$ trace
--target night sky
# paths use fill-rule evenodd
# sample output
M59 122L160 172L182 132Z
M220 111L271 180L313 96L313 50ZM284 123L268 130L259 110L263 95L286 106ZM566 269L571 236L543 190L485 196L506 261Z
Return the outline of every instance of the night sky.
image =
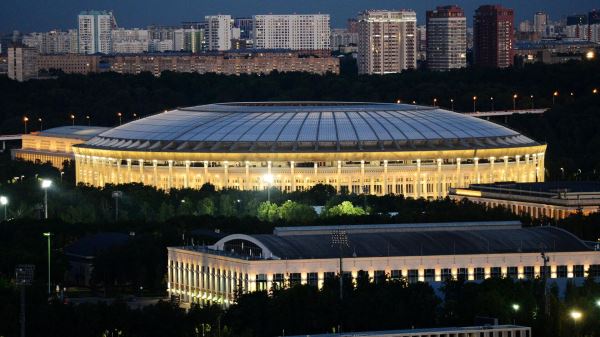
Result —
M0 32L19 30L23 32L46 31L55 28L64 29L76 27L76 16L81 10L92 9L110 9L114 11L119 27L144 27L150 24L178 24L182 21L200 21L204 15L221 13L236 16L249 16L253 14L284 13L329 13L332 18L332 27L342 27L346 19L365 9L390 9L409 8L417 11L419 21L424 23L424 14L426 10L448 2L437 0L348 0L342 1L322 0L153 0L0 0ZM600 6L599 0L512 0L495 2L516 9L517 22L526 19L530 19L535 11L546 10L553 20L572 13L585 13ZM450 1L463 7L470 19L476 6L493 2L470 0L456 0Z

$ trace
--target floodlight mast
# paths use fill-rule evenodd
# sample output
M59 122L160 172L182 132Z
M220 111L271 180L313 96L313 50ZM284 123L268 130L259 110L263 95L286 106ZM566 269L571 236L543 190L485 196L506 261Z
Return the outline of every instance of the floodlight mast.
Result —
M339 250L339 271L340 293L340 300L343 300L343 248L348 246L348 237L346 231L340 229L336 229L331 232L331 242L332 246L338 246Z

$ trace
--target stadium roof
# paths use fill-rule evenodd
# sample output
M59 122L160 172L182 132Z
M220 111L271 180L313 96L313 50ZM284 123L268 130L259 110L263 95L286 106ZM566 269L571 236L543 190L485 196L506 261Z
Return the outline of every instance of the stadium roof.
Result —
M411 256L461 255L519 253L564 252L591 251L591 249L586 243L567 231L554 227L535 227L531 228L478 230L474 228L462 230L416 231L357 233L348 233L348 246L344 250L344 256L363 257ZM233 248L235 255L240 255L240 251L235 251L236 244L245 241L247 247L254 245L255 251L247 256L237 256L241 258L292 259L318 259L335 258L339 256L339 248L331 244L332 234L279 236L275 235L253 235L233 234L222 239L212 247L217 254L219 250L226 254Z
M104 132L80 147L133 151L198 152L315 152L354 151L396 151L519 147L539 144L515 131L488 121L437 108L403 104L346 102L256 102L252 103L223 103L176 109L137 120Z
M87 126L75 125L73 126L63 126L49 129L36 133L37 136L51 137L70 138L76 139L87 140L91 139L104 132L111 129L107 127Z

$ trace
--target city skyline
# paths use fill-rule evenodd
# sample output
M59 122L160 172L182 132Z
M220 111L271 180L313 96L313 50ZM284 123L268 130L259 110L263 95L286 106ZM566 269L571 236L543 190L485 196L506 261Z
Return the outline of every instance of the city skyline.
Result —
M75 27L77 23L75 17L81 10L96 9L114 10L119 27L143 27L153 24L176 25L183 21L201 20L205 15L222 14L229 14L235 17L251 16L255 14L267 14L316 13L331 14L331 27L343 27L348 18L355 17L361 11L367 9L411 9L416 11L418 24L425 23L425 11L440 5L451 4L442 1L416 1L410 0L401 2L386 0L369 1L363 0L344 1L344 6L340 6L338 1L321 2L310 0L299 3L270 0L251 5L238 0L229 0L219 1L218 5L213 1L192 4L189 0L175 0L170 2L168 8L164 2L153 0L141 2L137 0L125 2L98 0L88 0L84 1L66 0L53 7L39 6L39 0L26 0L10 4L4 3L0 5L0 32L9 32L15 30L23 32L41 31L53 29L66 29ZM550 3L540 0L531 1L524 3L515 0L490 2L483 1L454 0L452 4L457 4L464 9L470 27L474 11L479 5L496 3L515 9L515 18L517 22L528 19L532 21L535 11L546 11L552 20L576 13L585 13L595 8L596 1L583 0L576 3L556 2Z

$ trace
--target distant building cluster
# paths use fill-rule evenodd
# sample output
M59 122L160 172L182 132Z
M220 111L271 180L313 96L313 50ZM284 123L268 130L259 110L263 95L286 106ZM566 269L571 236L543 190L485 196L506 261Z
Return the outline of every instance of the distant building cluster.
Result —
M502 68L536 62L557 63L594 57L600 47L600 11L567 16L554 22L544 11L535 12L532 19L515 24L515 10L498 5L482 5L473 12L473 27L467 27L467 15L463 9L455 5L437 6L426 12L424 24L418 24L416 12L410 9L394 10L366 10L347 20L347 27L331 29L330 14L263 14L237 18L227 14L207 15L200 21L189 21L173 26L151 25L144 28L120 28L113 12L93 10L81 12L77 18L77 28L61 31L35 32L23 35L16 31L0 38L0 53L13 54L12 62L0 63L0 75L7 73L13 78L23 80L37 77L34 70L28 73L26 68L39 63L38 70L51 69L81 73L128 68L129 60L136 59L134 67L144 72L148 64L171 59L176 66L155 66L151 71L158 76L163 68L173 71L214 71L227 74L266 73L271 69L286 71L301 68L305 71L320 73L335 60L325 58L343 55L356 58L359 74L389 74L419 68L441 71L464 68L470 65ZM294 61L290 65L258 63L268 51L267 59L276 60L288 59L291 53L309 50L320 55L320 59L308 58L310 64L303 66ZM117 63L105 62L103 67L97 67L79 56L85 55L106 57ZM8 53L6 46L19 45L29 49L25 51ZM235 51L249 51L251 56L245 61ZM216 57L217 64L197 65ZM221 59L213 53L222 53L228 57ZM17 53L23 62L16 66ZM162 57L155 54L170 54Z

